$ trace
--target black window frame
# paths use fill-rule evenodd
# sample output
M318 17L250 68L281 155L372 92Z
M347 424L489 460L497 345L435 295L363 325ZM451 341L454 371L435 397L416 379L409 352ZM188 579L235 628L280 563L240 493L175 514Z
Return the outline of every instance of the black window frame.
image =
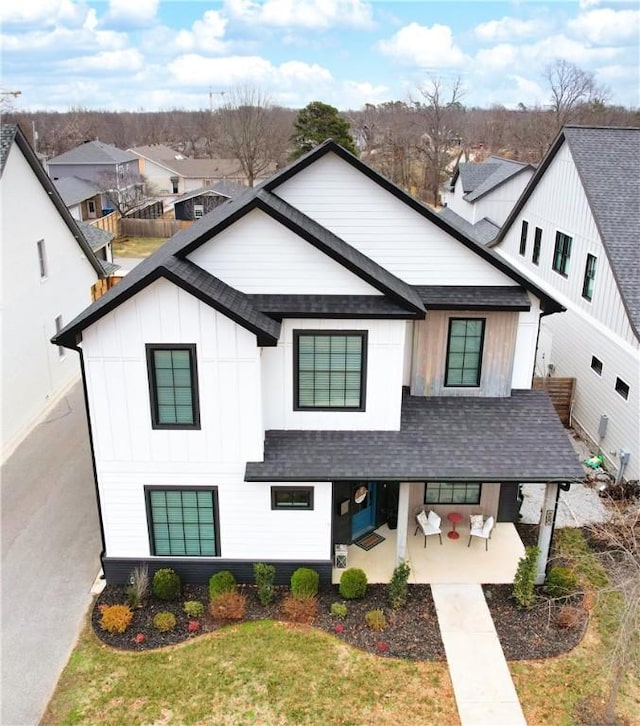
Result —
M221 557L220 542L218 486L192 486L170 485L144 485L145 504L149 542L151 556L162 557L198 558ZM157 554L154 524L161 524L154 522L151 498L151 493L156 491L169 492L179 492L211 493L213 516L213 538L215 554L195 554L191 553L179 554ZM185 551L186 549L186 538L185 540ZM181 524L184 525L184 519Z
M313 411L361 412L366 411L366 393L368 350L368 330L328 330L306 329L295 329L293 335L293 410L306 412ZM300 380L299 355L299 344L300 338L305 336L322 337L352 337L357 336L361 338L360 389L360 402L358 406L316 406L300 405L300 399L299 384Z
M526 252L528 232L528 221L524 220L522 222L520 243L519 252L520 256L526 256Z
M451 482L443 481L441 482L425 482L424 495L423 494L424 504L435 505L474 506L480 504L482 493L482 483L469 481L461 482ZM464 487L467 492L469 487L478 487L477 500L460 502L454 501L453 494L456 488L460 489ZM431 499L427 500L427 493L430 487L438 486L439 494L437 501ZM440 496L442 492L442 485L450 487L451 497L447 500L442 500Z
M275 511L312 511L314 508L314 486L271 486L271 509ZM308 494L306 504L297 504L292 501L288 503L285 501L278 501L278 495L286 493L296 494L303 493Z
M196 344L155 344L147 343L146 348L146 353L151 421L153 430L197 430L201 429L200 420L199 393L197 367ZM157 392L156 372L154 362L154 354L156 350L188 351L190 359L191 391L193 419L193 423L167 423L159 421L159 406Z
M624 400L628 400L629 395L630 391L630 386L624 380L619 377L616 377L615 390Z
M573 238L562 232L556 230L556 237L552 265L552 270L566 278L569 273L569 265L571 254L571 250Z
M582 298L590 302L592 301L595 284L595 280L597 269L597 256L588 253L586 258L582 289Z
M444 386L448 388L477 388L480 386L482 373L482 365L486 327L486 317L451 317L448 322L447 343L447 347L445 361L445 369ZM482 329L480 337L479 357L475 383L449 383L450 371L449 359L451 351L451 333L454 322L466 322L468 321L480 321L482 324Z
M535 227L533 248L532 253L532 263L538 266L540 259L542 236L542 229L538 227Z
M603 363L600 359L593 355L592 354L590 368L599 376L601 376L603 371Z

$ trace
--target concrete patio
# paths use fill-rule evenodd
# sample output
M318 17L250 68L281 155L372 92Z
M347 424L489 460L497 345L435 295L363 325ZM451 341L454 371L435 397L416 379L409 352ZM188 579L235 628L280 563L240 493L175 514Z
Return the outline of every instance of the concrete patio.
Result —
M421 584L468 583L481 584L513 583L518 561L524 554L524 547L514 525L510 523L496 523L486 552L484 540L474 538L468 548L468 526L466 522L457 526L461 538L455 540L448 537L451 525L443 519L442 546L437 536L428 536L426 547L421 533L414 535L414 527L410 526L408 531L407 560L411 567L410 583ZM369 583L388 583L396 564L396 544L397 530L390 530L386 524L375 530L386 539L367 552L356 545L348 546L348 567L361 568L366 574ZM343 570L334 568L332 578L334 584L338 584Z

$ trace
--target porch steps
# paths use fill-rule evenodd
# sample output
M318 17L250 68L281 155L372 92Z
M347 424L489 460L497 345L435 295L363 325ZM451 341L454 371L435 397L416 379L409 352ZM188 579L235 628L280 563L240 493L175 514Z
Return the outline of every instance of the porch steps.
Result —
M477 584L432 584L431 587L460 719L462 726L527 726L510 674L481 586Z

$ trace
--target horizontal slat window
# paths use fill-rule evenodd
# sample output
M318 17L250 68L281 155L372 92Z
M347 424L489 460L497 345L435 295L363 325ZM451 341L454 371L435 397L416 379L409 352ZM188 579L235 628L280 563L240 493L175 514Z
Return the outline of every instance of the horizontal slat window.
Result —
M195 346L156 346L148 345L147 352L151 402L152 424L154 428L199 428L199 412L198 408Z
M275 510L281 509L284 510L313 510L313 487L287 487L273 486L271 489L271 508Z
M216 515L217 505L217 493L215 489L201 489L193 490L177 488L173 489L147 488L147 505L152 552L156 556L218 556L217 519Z
M470 482L440 482L432 483L430 482L425 484L425 503L430 504L479 504L481 492L481 484Z

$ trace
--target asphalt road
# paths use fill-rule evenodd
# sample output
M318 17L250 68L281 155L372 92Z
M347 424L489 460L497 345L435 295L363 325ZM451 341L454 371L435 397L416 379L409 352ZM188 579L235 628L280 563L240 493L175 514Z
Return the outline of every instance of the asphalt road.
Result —
M0 483L2 563L2 680L0 723L4 726L24 726L38 723L73 648L91 600L90 590L99 568L100 537L87 427L81 384L77 383L52 411L45 421L39 424L2 467Z

